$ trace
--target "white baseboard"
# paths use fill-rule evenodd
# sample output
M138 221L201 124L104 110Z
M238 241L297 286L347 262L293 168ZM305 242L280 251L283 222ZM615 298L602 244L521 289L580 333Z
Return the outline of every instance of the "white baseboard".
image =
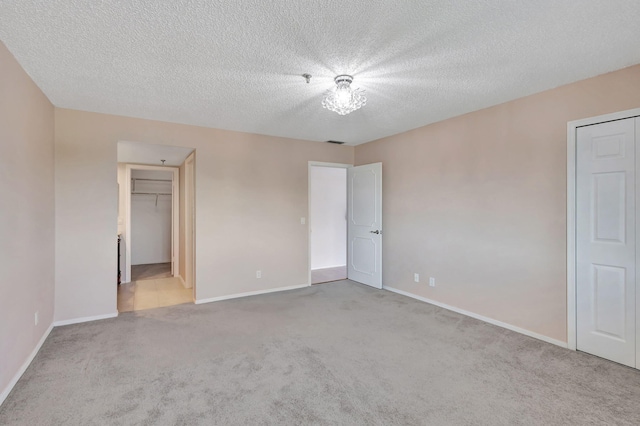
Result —
M89 317L85 317L72 319L67 320L57 321L52 324L55 326L62 326L92 321L117 317L119 312L108 314Z
M48 328L41 338L38 343L29 356L25 361L19 370L14 376L7 386L0 395L0 405L2 405L5 400L18 381L27 369L39 351L43 344L46 340L55 325L52 323Z
M257 295L270 293L291 290L309 287L308 283L303 285L299 285L284 287L282 287L265 290L241 293L230 295L211 298L205 299L199 299L195 300L195 304L201 304L220 301L238 298Z
M310 270L314 271L327 269L342 268L346 267L348 265L344 264L346 265L339 265L329 266L318 268L313 268Z
M467 316L516 332L565 348L568 348L568 344L559 340L554 339L547 336L524 329L513 325L490 318L468 311L426 298L401 290L387 286L383 286L383 289L399 294L415 299L458 313Z

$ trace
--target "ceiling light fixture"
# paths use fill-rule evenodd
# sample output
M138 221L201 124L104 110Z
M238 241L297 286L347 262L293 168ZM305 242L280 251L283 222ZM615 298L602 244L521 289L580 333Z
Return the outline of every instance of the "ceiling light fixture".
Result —
M323 107L340 115L346 115L360 108L366 104L366 98L364 95L364 90L358 88L353 90L350 86L353 80L353 77L349 75L338 75L334 80L336 84L336 88L332 90L327 91L323 99L322 104Z

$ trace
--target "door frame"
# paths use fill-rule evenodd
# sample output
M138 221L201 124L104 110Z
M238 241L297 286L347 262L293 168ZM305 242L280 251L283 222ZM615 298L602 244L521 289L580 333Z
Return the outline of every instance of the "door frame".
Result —
M567 123L567 203L566 207L567 215L567 234L566 239L567 263L567 347L572 350L577 350L577 329L576 306L577 283L576 278L576 183L577 174L576 153L576 137L577 129L581 127L640 116L640 108L628 110L571 121Z
M179 168L170 166L158 166L142 165L127 163L125 166L124 207L125 211L125 228L123 234L125 242L125 252L126 266L124 272L124 278L123 282L127 283L131 281L131 200L131 170L146 170L172 172L172 228L171 232L172 240L171 244L172 250L172 269L171 273L174 277L179 275L179 269L180 250L179 243Z
M353 164L310 161L308 163L308 201L307 224L308 246L308 286L312 286L311 273L311 226L312 222L311 211L311 199L312 195L311 190L311 173L312 167L318 167L341 168L348 169L353 167ZM345 246L347 243L347 237L345 234ZM348 256L348 249L347 252L347 266L349 261ZM349 184L345 180L345 186Z
M184 278L186 286L193 289L193 298L196 299L195 294L195 202L195 150L185 159L185 180L184 184L185 192L184 196L185 204L185 230L185 276Z

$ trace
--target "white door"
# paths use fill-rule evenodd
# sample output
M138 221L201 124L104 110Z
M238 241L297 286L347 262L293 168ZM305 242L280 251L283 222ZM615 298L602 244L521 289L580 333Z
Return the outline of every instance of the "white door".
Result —
M576 239L577 257L576 261L577 293L577 349L630 366L636 366L636 218L636 179L635 118L577 128L577 162Z
M348 168L348 223L347 227L348 247L348 278L352 280L378 288L382 288L382 163L372 164Z

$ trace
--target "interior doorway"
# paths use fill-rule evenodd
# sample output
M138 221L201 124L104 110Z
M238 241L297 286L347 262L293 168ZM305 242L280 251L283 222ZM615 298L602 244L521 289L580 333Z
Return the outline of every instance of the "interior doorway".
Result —
M347 168L343 165L311 163L309 171L310 260L310 284L317 284L346 279L347 275Z
M357 166L337 163L311 162L309 168L309 285L345 279L352 280L379 289L383 288L382 277L382 162Z
M118 175L119 197L118 222L119 262L118 266L120 279L117 288L118 312L141 310L192 302L195 298L195 280L186 271L187 265L193 269L195 264L195 250L186 250L187 240L192 241L195 227L193 218L195 198L194 163L195 153L193 149L126 142L119 142L118 147ZM187 224L185 219L187 214L191 217Z

